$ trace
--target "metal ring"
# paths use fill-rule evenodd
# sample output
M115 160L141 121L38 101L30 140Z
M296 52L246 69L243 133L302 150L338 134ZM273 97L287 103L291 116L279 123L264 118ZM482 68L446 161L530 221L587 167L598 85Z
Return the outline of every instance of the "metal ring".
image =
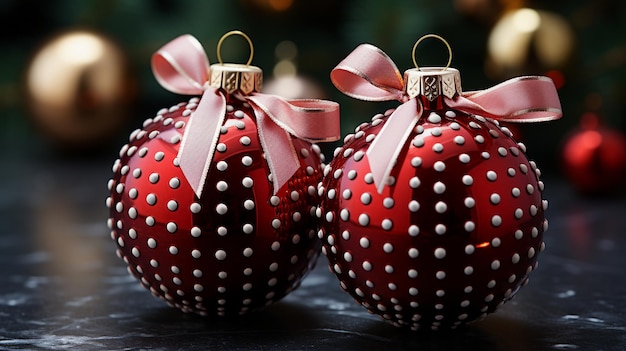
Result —
M415 66L415 68L419 70L419 66L417 64L415 56L416 49L419 44L420 43L425 39L430 38L434 38L438 39L444 43L448 49L449 57L448 61L446 65L443 69L444 70L448 69L450 67L452 59L452 51L451 47L447 41L445 39L438 35L434 34L427 34L418 39L414 45L412 51L412 59Z
M249 45L250 49L250 53L249 58L246 64L247 67L251 64L254 54L254 49L253 44L249 36L244 33L241 31L237 30L233 30L226 33L222 36L218 42L217 47L217 55L219 64L223 64L223 61L221 57L221 46L224 40L228 37L232 35L239 35L245 38Z

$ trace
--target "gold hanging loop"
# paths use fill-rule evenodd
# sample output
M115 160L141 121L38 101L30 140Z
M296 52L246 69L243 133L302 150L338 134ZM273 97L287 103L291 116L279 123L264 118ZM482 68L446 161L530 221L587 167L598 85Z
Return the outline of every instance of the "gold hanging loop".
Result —
M447 48L449 56L448 61L446 65L443 69L444 71L448 69L450 67L452 59L452 50L450 44L442 37L438 35L434 34L427 34L418 39L415 43L412 50L412 58L414 65L416 69L420 70L420 69L417 63L415 55L417 47L422 41L428 38L433 38L438 39L442 42L444 43Z
M223 43L226 38L232 35L239 35L246 39L249 45L250 50L250 54L246 66L250 65L253 59L254 53L254 47L252 41L249 36L241 31L237 30L233 30L226 33L222 36L218 42L217 47L217 55L219 64L223 66L223 61L221 55L221 47Z

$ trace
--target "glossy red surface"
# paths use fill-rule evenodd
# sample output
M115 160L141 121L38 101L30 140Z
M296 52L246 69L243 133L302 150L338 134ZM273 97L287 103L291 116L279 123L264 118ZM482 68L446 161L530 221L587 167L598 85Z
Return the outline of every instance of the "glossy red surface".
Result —
M323 250L329 260L330 268L340 280L341 287L371 312L380 315L391 324L418 329L445 329L483 318L514 296L536 266L537 255L544 249L542 238L547 225L543 214L548 203L541 198L543 184L539 179L539 169L524 156L525 147L514 140L509 130L490 120L446 109L435 111L426 111L411 134L392 171L388 183L379 195L373 183L365 153L391 112L374 116L371 123L364 123L345 139L343 147L336 150L334 158L324 171L324 179L319 191L323 198L317 214L321 217Z
M188 116L196 109L198 99L188 101L159 112L155 118L146 120L143 128L132 133L128 144L123 146L113 168L114 176L109 182L110 197L106 200L110 211L109 224L112 238L116 241L118 256L128 263L128 271L156 296L183 310L211 315L240 314L276 301L298 286L302 278L314 265L319 253L320 243L315 234L315 210L318 200L316 187L321 178L321 154L318 147L299 140L293 140L302 168L273 196L268 166L259 142L255 120L250 106L235 99L228 100L227 114L207 178L202 198L198 199L184 177L176 158Z

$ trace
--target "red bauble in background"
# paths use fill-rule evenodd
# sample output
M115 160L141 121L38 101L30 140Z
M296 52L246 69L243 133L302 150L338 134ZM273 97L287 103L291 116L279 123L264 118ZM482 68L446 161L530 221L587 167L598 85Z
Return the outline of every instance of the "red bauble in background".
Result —
M602 125L599 116L593 113L587 113L581 117L581 126L565 138L562 154L563 170L566 176L578 191L587 195L604 195L611 194L623 186L626 180L626 136L620 132Z

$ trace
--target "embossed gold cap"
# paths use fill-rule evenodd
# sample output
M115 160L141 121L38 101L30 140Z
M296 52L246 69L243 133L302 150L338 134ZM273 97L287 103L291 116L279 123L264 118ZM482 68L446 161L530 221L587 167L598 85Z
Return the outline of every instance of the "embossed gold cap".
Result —
M404 72L405 91L410 98L421 96L432 102L439 97L444 96L452 99L456 94L462 94L461 87L460 72L456 69L450 67L452 59L452 50L449 44L445 39L438 35L432 34L427 34L418 39L413 47L412 53L412 57L415 67ZM417 64L415 55L418 45L427 38L434 38L439 40L444 43L448 51L448 61L445 67L430 67L420 68Z
M410 69L404 72L405 92L412 98L422 96L432 102L437 98L441 96L452 98L457 94L461 94L461 86L460 73L457 69L451 68L431 67L419 68Z
M263 78L262 70L258 67L250 65L254 55L254 47L250 38L244 33L235 29L223 35L218 42L217 47L218 64L214 64L210 66L211 69L210 86L223 89L226 93L231 94L237 91L247 95L253 92L260 92ZM248 42L250 49L250 55L246 64L241 64L223 63L221 56L221 46L225 39L232 35L240 35Z
M211 67L211 72L210 85L215 88L222 88L227 93L231 94L238 90L245 94L249 94L253 92L260 92L262 86L263 74L261 69L255 66L240 64L213 64Z

